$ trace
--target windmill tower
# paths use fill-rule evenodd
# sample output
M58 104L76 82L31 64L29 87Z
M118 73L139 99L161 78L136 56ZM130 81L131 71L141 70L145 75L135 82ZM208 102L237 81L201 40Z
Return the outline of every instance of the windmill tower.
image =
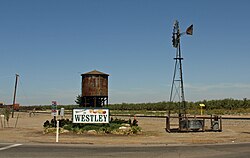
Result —
M174 59L175 61L174 72L171 89L170 98L170 102L177 102L179 105L179 117L181 121L181 118L186 117L186 108L184 92L183 72L182 65L182 61L183 59L181 54L180 39L183 34L192 35L193 31L193 25L187 28L186 32L181 33L180 31L179 22L176 20L174 23L173 33L172 38L172 42L173 46L176 50L176 55Z

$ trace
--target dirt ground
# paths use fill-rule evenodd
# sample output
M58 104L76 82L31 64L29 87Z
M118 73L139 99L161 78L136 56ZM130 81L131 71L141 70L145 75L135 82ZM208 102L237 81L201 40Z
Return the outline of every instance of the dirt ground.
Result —
M93 135L83 134L79 135L70 133L59 134L59 143L90 144L96 144L103 145L101 144L114 145L127 145L131 144L156 145L183 144L203 144L226 143L231 143L250 142L250 120L222 120L223 132L202 132L180 133L167 133L165 130L165 119L161 118L144 118L138 117L137 119L140 127L142 127L142 134L136 135L120 136L122 135ZM0 123L0 143L55 143L56 138L54 134L43 134L43 123L47 120L51 120L52 118L51 114L38 113L30 117L28 112L20 112L15 114L15 118L10 118L9 127L2 128L4 124L3 119ZM71 119L71 116L66 117ZM19 114L18 120L16 119Z

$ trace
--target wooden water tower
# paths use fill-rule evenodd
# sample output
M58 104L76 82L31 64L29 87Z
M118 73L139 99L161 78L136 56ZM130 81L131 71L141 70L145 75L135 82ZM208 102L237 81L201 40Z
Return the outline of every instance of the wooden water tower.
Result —
M93 71L82 74L81 73L82 79L82 85L81 106L88 107L101 107L107 105L108 105L108 78L109 74L106 74L96 70L93 70Z

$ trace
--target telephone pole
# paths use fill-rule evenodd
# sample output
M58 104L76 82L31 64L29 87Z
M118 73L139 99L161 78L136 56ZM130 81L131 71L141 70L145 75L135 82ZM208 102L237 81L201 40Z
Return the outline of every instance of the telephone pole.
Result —
M14 116L14 108L16 100L16 96L17 86L19 76L20 75L16 74L15 84L14 91L13 103L12 110L12 119Z

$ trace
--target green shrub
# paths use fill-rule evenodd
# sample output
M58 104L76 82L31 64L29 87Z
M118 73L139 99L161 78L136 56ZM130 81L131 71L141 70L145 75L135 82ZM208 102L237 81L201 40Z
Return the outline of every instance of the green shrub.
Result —
M50 123L47 119L44 123L43 127L48 128L46 127L50 127Z
M138 134L136 133L141 132L141 127L137 126L132 126L131 129L133 134Z
M109 124L74 124L68 119L63 119L59 120L59 127L69 131L71 131L78 134L81 134L85 132L90 130L94 130L99 133L105 133L107 134L114 133L114 131L119 131L119 128L123 126L124 124L128 124L131 128L131 131L127 131L123 133L128 134L135 134L141 131L141 129L138 125L138 122L135 118L132 122L131 119L127 120L115 118L111 118ZM55 128L54 118L49 122L47 119L44 123L44 125L43 125L46 130L47 131L51 131L47 129L50 128ZM55 130L50 130L53 131ZM44 132L47 133L49 132Z

